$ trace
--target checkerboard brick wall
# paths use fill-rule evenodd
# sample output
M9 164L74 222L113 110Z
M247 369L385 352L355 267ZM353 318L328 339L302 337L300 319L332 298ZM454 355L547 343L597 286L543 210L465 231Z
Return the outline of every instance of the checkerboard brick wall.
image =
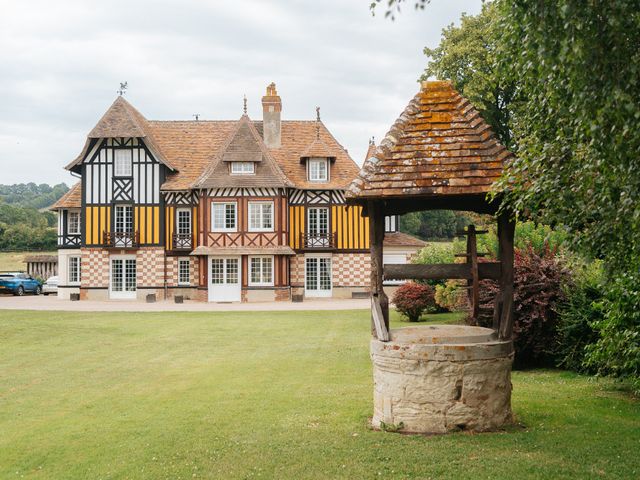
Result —
M138 287L159 287L163 286L164 270L164 249L156 247L144 247L136 250L136 265L137 283Z
M344 254L332 254L332 281L334 286L338 287L369 286L370 280L370 255L367 253L348 253ZM297 255L291 258L290 269L291 267L291 287L300 287L304 286L305 280L304 276L305 272L305 259L304 255Z
M362 253L353 253L349 254L334 254L332 258L332 278L334 286L339 287L369 286L370 282L370 255Z
M81 251L81 287L102 287L107 288L109 285L109 251L104 249L94 248L83 248Z

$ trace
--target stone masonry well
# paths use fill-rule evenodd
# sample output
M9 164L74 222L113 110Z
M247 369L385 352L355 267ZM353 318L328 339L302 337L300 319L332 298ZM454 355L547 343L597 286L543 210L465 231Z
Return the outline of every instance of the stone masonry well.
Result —
M512 341L497 340L494 330L485 328L455 325L428 325L391 330L391 342L382 342L373 337L371 344L371 355L373 362L374 384L374 414L372 423L374 427L414 433L444 433L461 430L477 432L496 430L512 422L510 403L511 391L511 369L513 358Z

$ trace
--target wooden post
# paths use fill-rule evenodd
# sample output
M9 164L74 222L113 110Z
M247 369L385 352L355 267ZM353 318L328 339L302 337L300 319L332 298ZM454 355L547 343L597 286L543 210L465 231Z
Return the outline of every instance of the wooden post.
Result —
M513 319L514 305L514 300L513 296L514 288L514 247L515 219L507 212L503 212L498 215L499 258L501 265L501 275L500 282L501 302L496 302L496 307L501 309L500 315L499 336L500 339L511 339L512 337L514 318Z
M469 294L469 298L471 305L471 314L473 319L477 321L479 314L479 284L478 263L477 240L475 225L472 224L468 226L467 233L467 263L469 263L471 268L471 279L467 281L468 287L470 287Z
M385 229L384 212L382 206L379 202L369 201L368 206L371 261L371 292L372 296L377 297L382 313L387 331L389 330L389 302L383 288L383 245ZM373 316L372 317L372 334L375 335L375 328Z

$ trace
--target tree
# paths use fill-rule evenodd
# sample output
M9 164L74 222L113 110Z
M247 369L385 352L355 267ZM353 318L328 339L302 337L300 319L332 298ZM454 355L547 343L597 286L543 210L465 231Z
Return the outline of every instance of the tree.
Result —
M501 74L499 60L496 54L500 38L497 24L499 18L495 3L485 3L480 14L475 16L463 14L459 26L452 24L443 30L440 44L435 48L424 47L424 53L430 59L422 77L424 81L430 77L451 80L455 88L459 91L476 106L485 120L489 123L500 140L508 148L513 149L512 135L509 127L516 93L516 81Z

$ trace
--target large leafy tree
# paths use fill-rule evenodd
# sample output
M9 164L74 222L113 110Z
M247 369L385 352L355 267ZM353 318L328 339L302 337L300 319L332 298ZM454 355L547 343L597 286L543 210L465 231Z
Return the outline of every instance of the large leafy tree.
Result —
M424 53L430 59L421 79L432 77L451 80L457 90L467 97L480 111L484 118L492 127L503 144L509 148L513 148L512 135L509 127L516 93L516 81L501 74L499 60L496 54L500 39L500 33L496 23L500 20L494 3L483 4L482 12L476 16L463 14L459 25L452 24L443 30L440 44L434 48L424 48Z

